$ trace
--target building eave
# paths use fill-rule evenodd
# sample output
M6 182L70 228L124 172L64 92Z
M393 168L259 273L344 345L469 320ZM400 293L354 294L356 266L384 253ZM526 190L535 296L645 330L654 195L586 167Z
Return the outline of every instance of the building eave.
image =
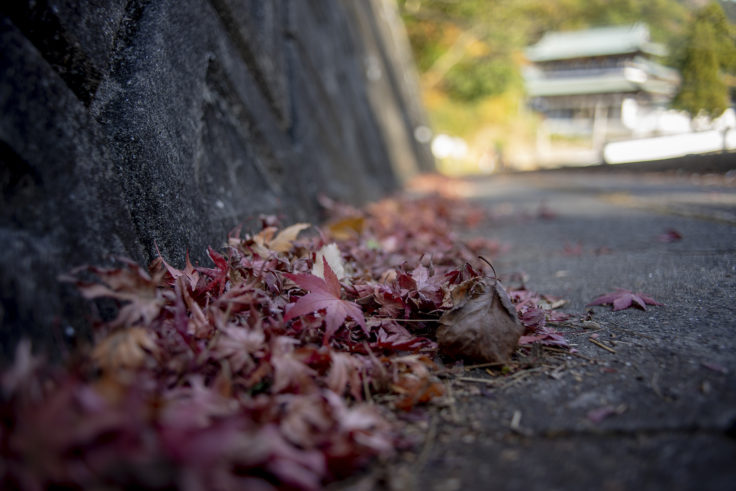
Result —
M527 79L526 84L527 94L531 97L569 96L597 94L647 92L646 93L669 96L674 92L676 85L669 81L653 79L639 80L621 75L617 76L584 77L576 78L542 79Z
M635 24L628 26L619 26L600 28L569 32L553 32L546 35L536 44L527 48L525 52L527 59L532 62L537 63L604 56L623 55L628 55L640 53L655 56L663 56L667 54L666 48L658 43L654 43L649 40L649 30L645 24Z

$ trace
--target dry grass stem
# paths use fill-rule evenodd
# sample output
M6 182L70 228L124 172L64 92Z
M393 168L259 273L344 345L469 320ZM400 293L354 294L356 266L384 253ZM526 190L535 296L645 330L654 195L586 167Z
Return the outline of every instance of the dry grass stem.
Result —
M600 342L595 339L589 338L589 341L603 349L604 349L614 354L616 353L615 349L612 348Z

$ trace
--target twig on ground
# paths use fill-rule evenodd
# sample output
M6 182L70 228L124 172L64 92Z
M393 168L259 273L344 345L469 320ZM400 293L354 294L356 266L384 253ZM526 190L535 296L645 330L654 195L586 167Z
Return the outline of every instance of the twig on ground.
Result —
M508 381L500 386L501 389L505 389L510 387L521 381L529 376L533 373L543 370L543 366L535 368L518 372L508 377Z
M496 380L472 377L458 377L457 380L465 382L483 383L489 385L497 386L498 384Z
M588 357L579 353L559 348L548 346L544 346L544 350L562 354L570 355L592 362L596 363L600 360L594 358Z
M475 369L480 368L501 367L507 364L500 362L494 362L492 363L484 363L472 365L465 366L464 369L467 370Z
M616 353L616 350L592 338L587 339L592 343L598 346L603 349L604 349L614 354Z
M445 383L449 400L450 412L452 421L456 424L460 422L460 418L457 409L455 397L452 388L452 381Z
M471 377L457 377L456 380L467 382L482 383L502 389L508 388L513 385L534 373L542 371L545 367L537 367L535 368L521 370L511 375L500 380L496 379L490 379Z

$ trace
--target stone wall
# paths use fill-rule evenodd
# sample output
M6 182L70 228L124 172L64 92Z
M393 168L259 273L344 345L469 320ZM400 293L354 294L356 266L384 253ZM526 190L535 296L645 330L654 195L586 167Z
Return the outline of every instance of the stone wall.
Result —
M144 264L154 257L156 243L166 258L181 265L187 250L204 264L206 245L219 246L229 230L238 225L256 226L259 214L278 214L287 223L298 220L319 221L318 193L353 202L374 199L396 188L406 176L433 166L428 150L412 136L423 119L411 71L406 71L410 59L393 0L11 0L0 2L0 309L0 357L7 356L20 336L59 350L65 337L84 336L86 307L73 289L56 281L59 274L83 263L104 264L111 254L128 256Z

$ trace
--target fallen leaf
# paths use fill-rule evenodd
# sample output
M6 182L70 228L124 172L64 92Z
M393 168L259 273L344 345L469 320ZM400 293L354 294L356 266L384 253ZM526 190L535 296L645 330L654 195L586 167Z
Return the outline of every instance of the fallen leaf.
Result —
M97 344L92 352L92 357L101 369L114 373L122 369L136 369L144 365L147 360L152 360L152 354L157 353L157 346L154 340L146 329L139 327L116 330L110 334Z
M288 252L301 231L313 226L308 223L296 223L287 227L273 237L273 235L276 231L276 227L267 227L257 234L253 239L257 245L278 252Z
M559 215L549 207L545 201L541 201L539 205L537 211L537 217L542 219L549 220L556 219Z
M583 248L582 243L578 241L575 245L568 242L565 243L563 250L563 254L567 256L581 256L583 253Z
M156 243L154 243L158 256L158 260L165 268L172 278L173 280L172 285L180 277L184 277L187 281L189 288L193 291L195 290L199 279L199 275L196 271L190 260L189 251L186 252L186 264L184 270L180 270L173 267L164 259Z
M273 239L275 234L278 229L274 226L267 226L253 236L251 248L254 252L262 257L268 257L271 253L268 243Z
M543 345L555 346L569 348L569 342L564 337L564 336L555 330L548 327L544 327L536 330L534 334L521 336L519 340L519 345L522 346L530 345L535 343L539 343Z
M362 388L361 379L361 363L359 359L346 353L331 352L331 366L326 381L328 387L336 394L342 395L349 384L352 396L357 400L361 400L362 397L361 392Z
M635 293L625 289L617 288L616 291L600 296L592 301L586 306L605 305L612 305L612 311L622 310L633 307L637 307L646 310L646 305L663 305L652 298L642 293Z
M343 279L346 275L340 251L336 243L332 243L322 247L317 251L313 267L311 273L315 276L325 279L323 263L324 258L338 279Z
M681 233L674 229L669 228L662 234L658 235L657 238L660 242L669 243L678 241L682 240L683 236Z
M325 344L344 322L348 316L360 325L365 333L369 334L362 311L358 305L352 302L340 298L340 285L337 277L330 266L327 257L322 257L325 280L312 274L295 274L285 273L285 276L293 281L299 286L310 293L300 298L286 313L283 321L288 321L297 317L323 310L325 311L325 321L326 327L324 339Z
M265 351L265 343L266 337L263 331L260 327L251 328L228 326L222 328L212 347L212 352L223 359L227 359L230 363L234 372L238 372L244 369L248 370L253 369L256 365L256 357L263 356L262 352Z
M271 390L274 394L289 388L298 388L304 392L308 392L309 388L313 386L316 372L310 368L296 357L293 352L273 353L271 361L274 370L273 383ZM282 338L288 343L292 338Z
M591 410L587 414L587 416L590 421L597 424L606 419L610 417L615 415L619 415L626 411L627 407L625 405L613 406L606 406Z
M129 327L140 322L146 325L150 324L159 314L165 302L158 288L159 283L164 273L160 272L151 276L138 265L128 259L118 258L126 267L122 268L100 268L88 266L78 268L69 275L65 275L61 280L75 282L81 294L87 299L93 299L105 297L120 300L127 303L122 305L115 320L111 324L115 327ZM102 283L86 283L73 276L84 270L94 273L101 279Z
M434 398L444 395L444 384L431 374L431 370L437 367L427 356L415 355L409 355L391 359L392 375L391 388L400 398L394 403L397 408L406 411L411 410L415 405L425 403Z
M494 278L489 279L477 277L465 281L452 291L453 308L442 315L437 333L437 338L440 352L447 355L477 362L508 362L524 330L517 317L516 311L506 291L498 280Z
M728 373L728 369L723 366L716 363L710 362L701 362L701 365L706 368L713 371L723 374L727 374Z
M231 268L226 258L208 246L207 251L208 255L216 265L216 268L208 268L198 267L196 270L208 276L210 276L211 280L204 289L205 292L210 291L219 295L223 293L227 282L229 273Z
M346 217L332 222L327 225L328 231L333 238L337 240L347 240L360 235L363 231L365 220L364 216L348 216Z
M16 346L14 363L0 376L0 384L6 397L13 393L19 387L24 384L27 384L36 370L42 363L40 358L36 357L32 354L31 343L29 339L23 339Z
M444 385L438 381L427 379L418 379L410 377L402 377L391 387L402 396L394 403L397 408L405 411L409 411L415 406L419 404L425 403L434 398L444 395Z

